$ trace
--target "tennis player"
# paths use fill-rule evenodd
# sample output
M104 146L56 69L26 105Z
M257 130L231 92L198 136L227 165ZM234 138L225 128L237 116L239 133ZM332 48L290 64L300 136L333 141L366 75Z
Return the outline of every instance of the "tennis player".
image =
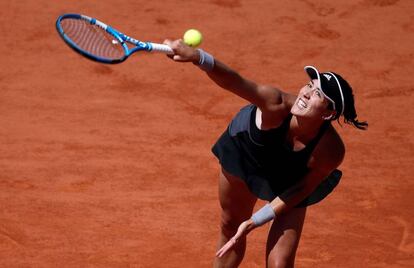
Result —
M246 235L254 229L268 222L272 222L268 236L266 250L266 267L293 267L296 253L306 213L306 207L322 200L336 187L342 174L337 168L343 160L345 152L345 146L331 123L343 117L344 122L352 125L359 129L366 129L368 124L357 120L352 88L341 76L333 72L319 72L314 66L305 66L305 72L310 78L308 83L300 89L297 96L289 94L271 86L258 84L245 78L203 50L190 48L180 40L166 40L165 43L173 49L174 55L170 56L173 60L181 62L191 62L198 66L219 86L245 99L251 103L240 110L211 149L221 164L221 173L219 181L219 199L222 210L220 235L214 267L237 267L242 261L246 246ZM253 214L257 198L270 202Z

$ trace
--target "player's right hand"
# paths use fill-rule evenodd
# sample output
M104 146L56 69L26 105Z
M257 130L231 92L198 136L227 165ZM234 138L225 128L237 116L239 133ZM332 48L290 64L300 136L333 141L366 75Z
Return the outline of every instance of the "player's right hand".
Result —
M199 51L185 44L182 39L178 39L173 41L168 39L166 39L163 43L171 47L174 53L173 55L167 55L175 61L184 62L189 62L198 63L200 58Z

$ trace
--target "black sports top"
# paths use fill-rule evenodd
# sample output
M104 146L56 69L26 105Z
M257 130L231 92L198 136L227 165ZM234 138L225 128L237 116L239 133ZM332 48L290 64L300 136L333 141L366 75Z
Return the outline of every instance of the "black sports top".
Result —
M251 104L242 108L238 114L232 120L227 130L219 139L212 149L213 153L218 157L223 168L228 172L243 179L254 194L261 199L271 200L293 185L307 173L308 169L307 165L312 152L330 124L328 121L323 124L317 136L308 143L305 148L295 152L286 141L292 115L293 114L289 114L279 127L268 130L262 130L258 129L255 122L257 106Z

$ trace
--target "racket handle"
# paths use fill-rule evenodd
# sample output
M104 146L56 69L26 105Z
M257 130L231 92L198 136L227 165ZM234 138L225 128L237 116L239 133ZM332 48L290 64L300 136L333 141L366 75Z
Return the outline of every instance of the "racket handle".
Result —
M167 54L174 54L173 50L167 45L161 44L151 43L152 49L151 51L157 52L161 52Z

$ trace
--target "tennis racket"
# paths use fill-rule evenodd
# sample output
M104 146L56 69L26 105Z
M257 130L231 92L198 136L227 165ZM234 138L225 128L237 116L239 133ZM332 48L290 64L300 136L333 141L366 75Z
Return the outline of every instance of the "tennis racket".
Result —
M173 54L172 49L166 45L148 42L143 42L128 36L120 32L98 20L84 15L76 14L65 14L58 17L56 24L57 31L66 43L77 52L89 59L103 63L113 64L120 63L126 60L129 56L138 51L157 52L161 52L167 54ZM127 44L127 43L132 44L132 49Z

